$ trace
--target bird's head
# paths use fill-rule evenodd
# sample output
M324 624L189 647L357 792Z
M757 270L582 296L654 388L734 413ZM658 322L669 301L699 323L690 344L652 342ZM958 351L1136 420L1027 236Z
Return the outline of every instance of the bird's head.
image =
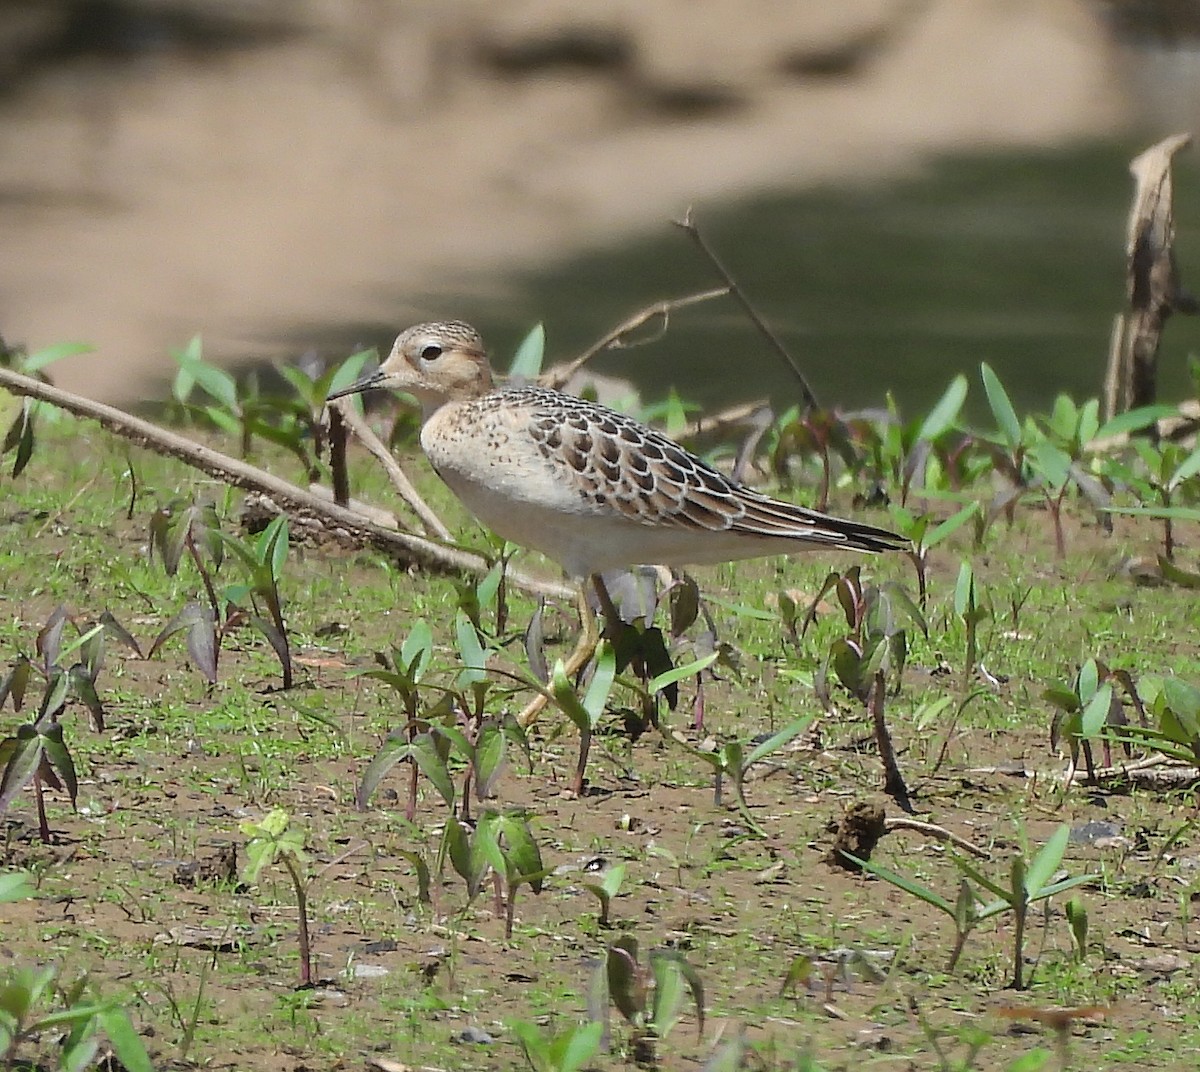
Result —
M474 328L460 320L418 324L406 330L398 336L388 357L375 372L328 396L330 400L376 388L386 388L411 394L419 400L426 418L447 402L469 400L483 396L492 390L492 375L482 340Z

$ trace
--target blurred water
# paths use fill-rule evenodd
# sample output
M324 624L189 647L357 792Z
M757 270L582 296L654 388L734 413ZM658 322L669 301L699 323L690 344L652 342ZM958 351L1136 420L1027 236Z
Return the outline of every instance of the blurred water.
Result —
M1021 408L1046 408L1059 390L1081 399L1100 393L1112 319L1124 300L1124 227L1132 184L1126 162L1148 142L1039 153L971 155L935 161L917 179L767 196L696 213L698 222L740 283L794 352L823 404L855 408L879 404L890 390L910 416L936 399L956 371L972 377L971 413L987 412L976 372L981 361L991 362ZM716 285L709 269L683 233L666 224L642 241L562 261L536 273L508 279L513 297L487 302L465 297L464 304L490 341L500 367L532 322L545 319L552 357L569 357L647 302ZM633 380L647 399L661 398L671 386L708 409L766 395L781 407L799 399L794 380L729 299L721 299L677 314L666 337L651 345L598 358L595 370ZM1200 183L1186 153L1176 176L1178 248L1183 280L1200 290ZM1179 316L1168 323L1160 358L1162 399L1179 399L1189 393L1186 354L1200 347L1200 322Z

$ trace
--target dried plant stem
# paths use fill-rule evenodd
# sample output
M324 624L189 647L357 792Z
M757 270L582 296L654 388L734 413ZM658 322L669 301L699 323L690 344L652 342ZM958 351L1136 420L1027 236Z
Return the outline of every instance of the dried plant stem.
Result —
M408 533L390 529L241 460L229 456L115 408L82 397L0 367L0 387L19 395L42 400L76 415L95 420L108 431L143 448L179 460L223 482L268 497L280 510L319 520L326 531L349 542L368 544L418 566L440 571L485 576L492 565L481 556ZM575 589L565 584L540 580L521 571L509 569L509 580L532 594L571 599Z
M330 404L331 411L336 410L345 425L376 459L380 462L397 492L419 518L427 534L449 542L452 538L450 532L440 519L421 497L391 453L357 411L351 398L342 398Z
M689 207L682 220L672 221L688 235L711 264L726 285L729 292L742 307L751 321L789 368L799 384L807 411L821 408L814 392L795 358L755 308L698 229Z
M895 800L903 810L911 812L912 808L908 790L898 765L890 733L885 720L885 700L886 686L883 672L876 672L868 700L868 708L872 717L877 748L885 771L884 791Z
M950 843L981 859L990 860L992 854L942 826L905 817L887 817L885 821L885 830L889 833L895 830L909 830Z
M661 337L667 330L671 313L679 309L730 294L730 287L719 287L678 298L658 301L638 311L603 336L577 357L568 363L551 368L538 379L541 384L557 390L562 388L571 377L590 360L605 350L626 348L634 344L627 341L626 336L655 318L661 319L661 327L655 338Z

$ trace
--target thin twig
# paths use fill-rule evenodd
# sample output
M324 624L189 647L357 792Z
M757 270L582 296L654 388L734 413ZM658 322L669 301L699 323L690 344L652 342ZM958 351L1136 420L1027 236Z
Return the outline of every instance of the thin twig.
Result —
M798 381L805 403L806 410L820 409L819 401L794 357L748 299L740 287L702 235L694 221L690 206L681 220L672 221L688 235L702 252L725 283L730 293L743 308L749 318L773 349L784 361Z
M661 337L668 328L670 315L673 311L729 294L730 287L722 287L696 293L675 299L668 299L656 302L635 313L603 336L580 355L568 363L551 368L538 379L541 384L556 389L561 389L568 380L591 359L605 350L626 348L636 344L626 341L625 336L655 318L661 318L661 327L653 339ZM639 340L638 345L651 340Z
M80 416L96 420L104 429L154 453L174 458L227 484L258 493L272 501L278 509L319 519L332 536L367 544L419 566L445 572L486 575L492 565L482 556L408 533L390 529L241 460L226 455L115 408L82 397L0 367L0 386L22 396L38 399ZM547 582L510 568L509 579L529 593L569 599L575 590L562 583Z
M914 831L923 835L947 841L981 859L991 860L990 853L944 827L939 825L904 817L889 817L885 819L886 832L902 829Z
M452 538L450 532L440 519L421 497L391 453L357 411L351 398L342 398L330 404L331 409L336 408L344 424L382 465L397 492L419 518L427 534L449 542Z

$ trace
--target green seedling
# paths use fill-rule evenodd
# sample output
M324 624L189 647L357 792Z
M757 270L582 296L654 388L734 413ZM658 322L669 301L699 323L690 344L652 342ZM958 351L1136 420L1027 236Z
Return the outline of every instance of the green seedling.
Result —
M1034 485L1040 488L1053 520L1056 550L1059 558L1065 555L1065 541L1062 523L1062 507L1067 493L1073 486L1096 512L1106 530L1111 530L1111 519L1104 512L1111 502L1111 495L1102 482L1086 470L1084 462L1087 448L1102 433L1099 420L1099 402L1092 398L1079 407L1064 393L1056 398L1051 415L1035 420L1045 432L1041 438L1034 437L1028 456Z
M972 565L969 561L963 560L956 580L953 598L954 612L963 623L965 634L965 651L963 677L963 687L967 685L977 671L980 663L979 640L979 626L993 617L991 603L986 593L977 582Z
M310 988L313 984L308 904L307 854L305 850L305 836L302 830L292 825L290 815L282 809L275 809L259 822L248 821L241 824L241 831L248 836L244 877L246 883L255 884L264 869L273 865L282 867L290 879L297 903L298 917L299 988Z
M163 508L155 512L150 523L150 546L152 555L157 550L167 576L175 577L185 554L194 565L203 585L207 603L189 602L169 621L152 644L147 657L152 658L168 639L185 630L187 649L193 663L210 684L216 684L221 640L230 623L222 621L222 606L215 587L215 577L224 559L224 543L215 506L209 503L194 503Z
M767 833L752 816L745 795L745 779L751 767L783 748L811 725L816 715L809 714L794 720L775 733L748 749L749 742L727 741L711 753L685 744L689 752L712 768L714 775L714 804L718 807L723 806L723 784L726 777L732 781L738 809L747 826L759 837L766 837Z
M489 553L494 553L495 559L487 574L477 582L461 581L456 582L459 608L480 635L484 635L483 613L486 608L494 606L494 629L492 635L498 638L505 632L508 623L507 572L508 561L518 547L488 533Z
M510 714L499 720L485 713L492 686L486 667L492 653L481 645L477 631L461 610L455 622L461 665L452 688L422 686L432 655L432 634L425 622L417 623L402 647L390 657L376 656L386 667L367 674L385 682L400 694L406 711L406 725L392 732L368 765L356 795L359 807L364 809L386 773L399 762L411 762L412 766L406 815L411 822L416 810L418 772L425 774L451 810L461 798L461 819L469 821L471 796L482 802L492 795L498 778L506 767L509 742L518 744L532 770L532 760L526 733ZM466 763L461 794L456 792L450 767L451 752L457 752ZM440 697L434 706L422 709L422 689L434 688Z
M86 975L63 987L57 986L57 969L50 967L38 971L28 968L16 968L0 976L0 1065L7 1069L54 1067L69 1072L78 1072L93 1067L100 1047L101 1033L107 1038L116 1058L128 1072L153 1072L153 1065L125 1010L115 1001L94 1002L85 999ZM31 1057L20 1057L22 1049L33 1046L44 1036L60 1037L56 1053L40 1055L46 1060L55 1060L53 1066ZM56 1007L44 1009L52 1001Z
M906 553L913 565L918 585L918 605L922 612L926 609L928 582L928 558L931 551L978 514L979 507L977 503L970 503L946 519L935 524L932 516L926 513L914 514L901 506L892 506L891 517L896 531L910 540L910 546Z
M1130 507L1108 507L1108 512L1157 518L1163 522L1163 557L1169 562L1173 560L1176 547L1174 524L1178 521L1195 521L1200 519L1200 511L1196 507L1200 498L1200 446L1189 450L1179 444L1168 442L1155 445L1140 437L1130 441L1142 466L1136 470L1118 458L1106 463L1106 476L1125 485L1140 499L1139 505Z
M1194 765L1200 765L1200 689L1182 679L1173 676L1162 678L1153 677L1142 680L1140 691L1145 712L1151 725L1125 725L1109 732L1119 741L1139 747L1156 750L1170 759Z
M624 934L609 946L601 970L608 998L632 1028L631 1049L635 1063L652 1066L657 1062L657 1043L665 1040L679 1021L686 996L691 995L697 1018L697 1039L704 1037L705 1001L703 982L693 966L680 954L674 951L658 950L649 954L647 965L640 962L637 938Z
M32 457L35 446L35 420L52 423L65 417L63 412L38 400L25 397L16 400L18 411L0 443L0 457L14 453L12 473L13 478L20 476ZM63 358L91 352L91 345L64 342L28 355L20 349L10 350L0 345L0 363L23 375L36 378L45 383L51 382L44 370L51 364Z
M1067 901L1064 907L1065 914L1071 931L1076 961L1081 963L1086 959L1089 924L1089 916L1082 898L1074 897Z
M862 703L870 716L885 776L885 791L906 809L910 808L908 789L900 772L885 715L888 679L894 681L894 691L898 692L908 652L908 633L903 623L912 623L927 636L925 618L904 589L893 581L880 586L864 585L859 566L842 573L830 572L804 618L804 630L815 620L820 601L832 590L842 608L849 634L833 641L814 679L814 691L827 710L833 710L829 682L834 676L852 696Z
M1024 851L1013 858L1006 885L983 874L970 861L953 852L948 855L962 874L957 897L953 903L915 880L873 862L850 857L860 867L949 916L955 926L955 941L947 967L947 972L953 972L970 934L979 924L1009 911L1014 918L1012 989L1024 989L1024 938L1029 909L1032 905L1096 879L1095 875L1083 875L1051 881L1058 870L1068 845L1070 828L1063 823L1031 861ZM992 894L995 900L983 901L978 889Z
M900 507L906 506L913 482L920 476L920 487L927 492L959 486L971 477L963 472L964 446L970 439L959 431L959 419L968 391L966 376L957 375L941 397L921 420L903 422L889 393L886 419L875 422L863 421L855 423L856 437L873 456L877 479L891 487L898 487Z
M164 627L150 648L150 658L173 636L185 631L188 654L210 685L217 682L220 648L227 633L247 620L267 639L281 664L284 689L293 687L293 669L278 587L288 550L288 524L285 516L278 516L252 541L243 541L222 532L215 507L204 502L161 509L152 516L150 531L151 552L157 551L168 576L175 576L185 555L195 565L205 591L206 603L188 602ZM247 583L229 586L218 594L215 578L226 558L227 549L246 573ZM253 611L241 609L248 598Z
M1127 724L1122 703L1113 683L1120 684L1135 703L1140 703L1130 675L1123 671L1112 671L1094 659L1089 659L1079 671L1072 686L1055 684L1044 690L1043 697L1055 706L1056 710L1051 726L1051 747L1056 749L1061 741L1066 741L1070 754L1072 775L1078 766L1079 754L1083 755L1089 780L1095 782L1095 768L1091 742L1100 739L1103 748L1105 766L1111 766L1111 737L1101 735L1106 727L1118 728Z
M547 1035L536 1025L527 1021L510 1021L507 1026L520 1043L527 1062L534 1072L580 1072L599 1051L603 1032L603 1023L597 1022L575 1025L552 1035Z
M251 446L252 428L251 423L256 409L257 399L240 390L236 379L223 369L204 359L201 335L195 335L183 349L172 349L169 354L179 367L172 385L172 395L183 413L206 418L212 425L237 438L243 456L249 455ZM208 399L197 403L191 400L198 387Z
M447 858L467 886L468 902L473 901L489 872L493 875L496 911L505 915L505 939L511 938L514 921L517 893L521 885L529 885L535 894L540 893L549 870L544 867L539 847L530 829L526 815L518 810L497 811L488 808L478 819L473 830L452 816L446 822L437 865L440 874Z
M598 925L602 928L611 927L610 910L612 901L618 896L626 871L626 864L616 863L605 870L599 882L582 882L582 886L596 897L599 903Z
M381 750L371 762L360 784L357 797L359 807L364 808L385 773L396 763L410 756L413 762L405 815L410 822L414 819L417 805L417 781L421 756L429 754L427 749L410 753L399 751L406 745L413 748L420 733L419 714L422 702L422 682L432 660L433 638L431 628L423 621L417 621L399 649L394 647L390 656L377 652L376 659L382 668L366 672L365 676L381 681L394 690L402 702L405 725L391 734ZM452 785L449 791L453 795Z
M1028 486L1027 456L1036 427L1030 421L1023 425L1017 417L1009 396L996 374L987 363L981 363L980 371L987 401L997 425L996 433L980 439L980 443L990 454L997 473L1004 478L1007 486L995 496L986 512L981 512L985 530L1002 511L1012 524L1015 505Z
M248 597L254 612L249 617L249 621L267 640L280 662L284 690L292 689L294 678L287 630L283 614L279 586L289 547L289 530L286 515L279 515L269 523L253 542L242 541L223 534L224 544L244 569L247 580L243 586L226 588L225 597L227 604L241 605Z
M34 673L40 674L45 683L36 716L0 742L0 814L4 813L23 788L33 781L41 841L46 844L52 839L45 808L43 785L67 793L74 809L77 800L78 784L74 762L65 738L61 717L69 701L80 701L87 710L92 729L100 733L105 727L105 713L95 682L103 665L105 638L111 636L140 654L136 641L109 613L67 645L63 643L64 628L70 618L65 608L60 606L52 613L36 639L37 662L20 655L0 686L0 709L10 698L15 711L21 711ZM77 660L64 669L63 665L73 655Z
M593 732L602 717L616 674L616 656L612 645L606 640L602 640L596 651L593 675L583 696L579 696L567 675L562 660L556 662L552 677L552 693L555 702L580 732L579 753L571 789L576 794L582 794Z
M844 416L834 411L793 407L780 417L774 428L774 445L770 452L771 469L781 480L791 479L790 462L793 457L810 458L815 452L820 463L821 473L814 508L820 511L827 510L832 478L832 452L836 452L850 469L858 469L861 463L854 446L854 427Z

